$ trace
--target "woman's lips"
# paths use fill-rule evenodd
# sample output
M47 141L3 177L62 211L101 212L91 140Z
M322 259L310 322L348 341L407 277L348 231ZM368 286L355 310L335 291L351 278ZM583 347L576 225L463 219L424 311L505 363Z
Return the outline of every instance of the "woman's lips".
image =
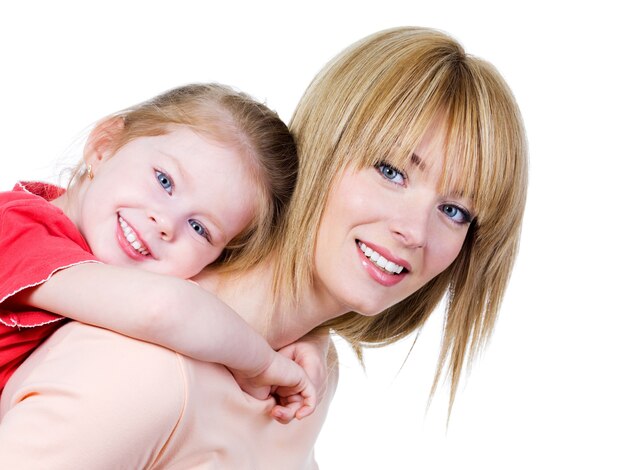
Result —
M366 271L375 281L384 286L392 286L403 280L410 270L410 265L405 261L395 257L391 256L388 250L381 249L381 247L358 240L356 242L358 255L362 265ZM383 251L383 255L380 251Z

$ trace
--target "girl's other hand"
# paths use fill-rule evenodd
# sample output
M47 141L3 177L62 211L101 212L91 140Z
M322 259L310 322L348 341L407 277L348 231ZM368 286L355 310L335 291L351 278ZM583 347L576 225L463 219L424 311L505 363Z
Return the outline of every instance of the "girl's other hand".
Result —
M303 368L286 355L274 352L271 362L262 372L254 376L246 376L239 371L231 371L235 379L243 391L260 400L266 399L272 395L276 401L276 405L271 409L271 416L280 423L287 424L295 418L300 419L310 415L315 409L317 402L317 395L315 387Z
M280 353L292 360L302 367L311 381L315 390L318 402L323 399L327 389L328 383L328 363L327 358L330 339L328 332L317 332L307 334L299 340L279 350ZM279 422L287 423L296 418L301 419L309 414L303 415L298 405L299 395L292 395L286 400L281 400L277 396L277 404L272 411L272 416Z

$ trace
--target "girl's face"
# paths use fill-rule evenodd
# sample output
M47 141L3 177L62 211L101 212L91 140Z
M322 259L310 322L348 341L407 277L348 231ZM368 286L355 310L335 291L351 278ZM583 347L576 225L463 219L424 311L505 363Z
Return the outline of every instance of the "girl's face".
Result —
M374 315L406 298L448 267L459 254L473 216L471 201L459 194L440 194L438 186L444 158L441 135L430 133L415 150L410 165L405 168L396 168L382 161L373 167L361 169L350 167L338 179L329 197L319 228L314 259L316 287L342 311L355 311L364 315Z
M182 126L177 126L165 135L135 138L111 155L87 158L93 168L94 178L85 180L73 219L97 257L109 264L138 267L154 272L186 278L193 276L219 256L226 244L252 221L259 195L246 159L235 150Z

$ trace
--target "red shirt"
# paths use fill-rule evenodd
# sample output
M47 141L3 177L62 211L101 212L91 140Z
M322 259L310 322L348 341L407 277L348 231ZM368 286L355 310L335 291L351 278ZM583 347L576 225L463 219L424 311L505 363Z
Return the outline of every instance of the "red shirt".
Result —
M22 306L9 309L8 302L13 295L27 288L39 285L46 281L57 271L80 263L97 261L83 237L69 218L58 208L49 202L65 193L62 188L44 183L18 183L11 192L0 192L0 392L14 371L37 346L63 324L63 317L28 306Z

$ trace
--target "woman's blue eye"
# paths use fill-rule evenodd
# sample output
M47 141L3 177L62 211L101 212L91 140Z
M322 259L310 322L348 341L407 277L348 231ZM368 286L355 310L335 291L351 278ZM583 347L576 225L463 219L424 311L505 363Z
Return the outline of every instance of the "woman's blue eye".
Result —
M155 170L155 175L160 185L165 189L168 194L172 194L173 184L170 178L167 174L162 172L158 170Z
M190 219L188 222L192 228L197 234L211 242L210 235L207 229L201 223L194 219Z
M440 210L448 217L455 222L461 224L465 224L471 222L471 217L469 213L465 210L457 206L450 204L443 204Z
M400 185L404 184L405 176L401 171L391 165L383 162L383 163L378 164L378 170L384 178L396 184Z

